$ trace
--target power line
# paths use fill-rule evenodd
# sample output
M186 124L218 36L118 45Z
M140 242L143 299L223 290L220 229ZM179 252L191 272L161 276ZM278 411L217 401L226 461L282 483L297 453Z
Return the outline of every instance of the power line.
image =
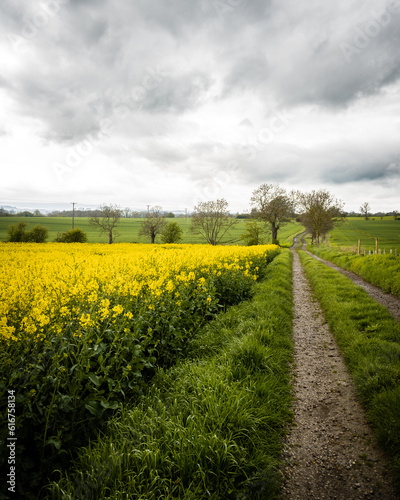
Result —
M76 203L77 205L77 202L71 202L72 206L73 204L72 220L72 229L74 229L74 208Z

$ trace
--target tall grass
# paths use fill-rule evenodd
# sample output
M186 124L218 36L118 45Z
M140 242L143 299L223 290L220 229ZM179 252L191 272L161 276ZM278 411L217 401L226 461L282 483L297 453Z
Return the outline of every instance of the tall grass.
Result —
M376 302L361 288L353 284L351 280L300 251L300 256L314 291L320 302L329 324L343 352L347 365L356 385L357 390L371 424L379 440L391 459L397 485L400 492L400 325L385 308Z
M159 370L148 393L134 406L125 406L116 418L111 420L105 433L92 446L82 449L72 469L63 473L61 479L50 486L49 497L60 499L92 499L103 498L168 499L177 498L194 499L279 498L279 460L286 426L291 418L291 393L289 364L292 358L292 339L291 253L285 249L268 267L266 279L257 285L254 298L231 308L208 324L200 335L191 340L188 350L189 358L168 370Z
M391 254L381 255L377 254L371 255L360 256L323 246L317 247L309 245L308 249L317 256L330 261L347 270L354 272L362 277L367 281L381 288L386 292L391 293L400 297L400 256L396 256Z

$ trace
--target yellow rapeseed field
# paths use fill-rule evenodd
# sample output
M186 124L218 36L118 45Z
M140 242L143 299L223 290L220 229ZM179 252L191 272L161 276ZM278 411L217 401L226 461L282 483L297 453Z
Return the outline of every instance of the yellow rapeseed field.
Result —
M51 243L45 244L5 243L0 245L0 340L7 343L21 340L27 336L38 341L50 336L60 334L67 328L73 328L74 336L80 338L88 328L104 329L110 327L127 330L135 315L144 310L163 313L163 304L168 304L168 314L172 314L171 305L176 312L188 306L188 288L192 299L194 294L202 294L205 306L215 304L216 298L211 278L228 272L241 274L255 280L258 274L257 259L275 250L277 246L271 245L250 247L236 246L180 245L90 244L69 244Z
M64 456L96 434L125 400L134 400L143 394L158 369L165 369L186 355L202 326L225 307L251 297L254 281L265 273L268 264L280 250L275 246L242 247L197 245L81 244L0 243L0 447L7 437L7 394L16 394L18 416L15 432L18 439L21 463L30 454L32 463L38 461L52 467L55 459Z

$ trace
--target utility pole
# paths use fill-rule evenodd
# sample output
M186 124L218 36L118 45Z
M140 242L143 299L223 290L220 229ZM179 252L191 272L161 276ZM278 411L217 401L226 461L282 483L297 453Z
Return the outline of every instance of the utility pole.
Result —
M75 204L78 204L75 202L70 203L73 205L72 221L72 229L74 229L74 208Z
M185 220L187 220L187 210L189 209L185 208Z

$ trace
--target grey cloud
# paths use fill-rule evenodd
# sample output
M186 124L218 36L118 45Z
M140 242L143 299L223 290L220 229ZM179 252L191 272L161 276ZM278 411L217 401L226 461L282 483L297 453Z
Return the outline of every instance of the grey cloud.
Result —
M359 5L323 4L311 1L306 5L288 1L274 4L259 15L258 22L250 27L246 16L240 19L231 33L226 32L220 39L222 50L223 56L228 56L231 66L224 78L226 91L248 87L265 99L273 94L281 106L295 106L306 102L334 108L346 107L361 96L378 94L382 87L397 80L400 75L400 15L393 15L388 26L382 26L377 37L367 37L366 46L363 50L356 47L350 61L346 60L344 44L353 44L359 29L369 33L369 23L374 21L373 14L366 14ZM242 8L243 13L249 6L247 2Z
M265 86L268 81L270 71L268 65L265 55L262 52L257 54L250 54L235 61L231 70L225 80L225 91L229 93L233 91L240 92L244 90L257 88L261 85Z
M300 182L309 182L329 184L338 186L354 182L373 181L398 178L400 181L400 157L395 145L390 146L386 145L379 146L373 143L364 146L333 144L319 148L310 149L283 143L281 144L270 144L256 154L254 158L248 158L245 153L241 151L243 171L246 181L250 183L272 182L284 182L295 185Z
M251 121L247 118L245 119L244 119L239 123L239 127L241 127L253 129L254 127Z
M10 83L3 77L0 74L0 88L3 87L3 88L10 87Z
M166 0L162 2L150 3L145 0L139 0L137 3L139 10L149 24L150 28L156 25L168 31L176 37L181 36L191 27L198 29L201 25L209 20L211 11L208 9L207 1L197 2L189 2L186 0Z
M164 112L181 113L194 108L201 103L202 99L212 83L210 79L206 74L195 74L176 76L170 76L162 79L159 85L155 88L148 91L144 100L143 105L144 109L154 112Z
M395 151L358 145L347 149L341 144L304 147L285 144L269 144L251 161L228 143L239 133L253 136L259 132L256 123L270 109L290 109L310 103L326 108L320 119L350 106L364 96L382 94L385 86L398 81L400 74L400 16L393 16L390 23L347 61L340 44L353 44L358 29L364 30L369 18L368 8L374 2L331 2L287 0L280 2L257 0L200 0L196 2L173 0L123 2L118 0L70 0L29 42L33 50L8 74L2 73L0 84L20 114L40 121L45 139L68 145L81 141L89 134L97 135L102 119L107 118L114 122L116 130L113 140L102 147L107 160L128 161L130 157L180 172L197 181L235 160L239 162L244 182L255 184L269 180L279 182L305 178L337 184L365 179L385 179ZM26 0L17 8L11 0L0 5L0 23L5 32L20 35L23 20L40 4ZM232 117L232 124L221 116L221 137L198 137L218 112ZM127 114L122 120L116 111L116 103L126 108ZM118 154L119 142L130 139L126 150ZM242 110L247 101L241 95L249 96L249 112Z
M321 179L325 182L336 184L344 184L352 182L385 180L384 179L396 176L400 179L399 171L393 170L392 166L395 164L389 160L385 161L384 159L380 160L377 159L364 162L358 159L339 165L323 173Z

